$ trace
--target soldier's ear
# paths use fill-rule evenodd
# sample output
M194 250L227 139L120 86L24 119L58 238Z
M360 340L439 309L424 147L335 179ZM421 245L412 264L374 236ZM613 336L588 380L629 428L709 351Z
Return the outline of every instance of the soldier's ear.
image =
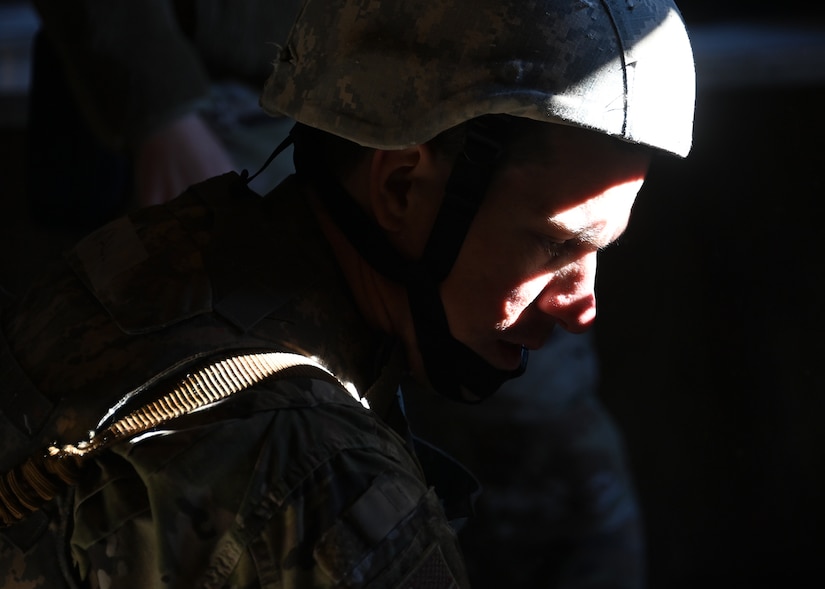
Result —
M371 208L378 224L387 232L390 239L401 251L416 258L423 248L443 199L444 189L450 170L449 163L438 157L428 145L418 145L400 150L376 150L372 157L369 190Z

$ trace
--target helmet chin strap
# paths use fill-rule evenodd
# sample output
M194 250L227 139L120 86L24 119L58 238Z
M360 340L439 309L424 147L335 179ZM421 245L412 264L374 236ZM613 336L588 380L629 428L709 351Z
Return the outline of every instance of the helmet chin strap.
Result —
M454 400L469 403L479 402L496 392L505 381L521 375L527 367L528 351L522 347L520 367L509 371L496 368L451 335L437 284L426 276L420 276L407 281L407 289L419 349L428 378L436 391Z
M523 348L520 368L513 370L499 370L452 336L438 288L451 271L475 215L487 191L496 164L504 154L490 124L477 119L469 122L464 151L457 159L447 183L444 200L420 260L412 261L403 258L388 241L383 233L336 180L328 173L316 169L315 163L294 150L296 171L318 187L318 194L334 221L363 258L380 273L392 280L404 284L407 291L419 349L427 376L436 391L456 401L475 403L489 397L507 380L521 375L526 367L528 352ZM297 124L292 134L313 131Z
M445 196L419 264L412 271L407 283L407 290L420 351L428 377L436 390L453 399L465 402L478 402L490 396L507 380L521 375L527 367L528 351L522 347L521 364L516 370L501 370L494 367L451 335L438 287L452 270L473 220L489 188L493 175L504 155L501 139L506 130L496 117L485 117L467 122L466 136L463 150L456 160L445 188Z

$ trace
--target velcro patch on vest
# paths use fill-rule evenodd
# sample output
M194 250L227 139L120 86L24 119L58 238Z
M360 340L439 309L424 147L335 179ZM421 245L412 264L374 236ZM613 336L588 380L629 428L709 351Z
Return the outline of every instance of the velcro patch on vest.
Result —
M128 218L124 217L113 221L87 236L76 245L76 253L85 270L86 275L93 289L98 292L107 292L113 280L122 273L127 272L147 260L149 256L140 238Z
M398 589L457 589L459 586L453 575L440 546L434 545L418 565L400 585Z
M151 332L212 310L212 294L211 285L200 250L187 231L166 207L150 207L139 211L143 216L152 217L138 222L125 217L115 220L83 239L66 257L74 270L88 285L93 293L122 331L132 334Z

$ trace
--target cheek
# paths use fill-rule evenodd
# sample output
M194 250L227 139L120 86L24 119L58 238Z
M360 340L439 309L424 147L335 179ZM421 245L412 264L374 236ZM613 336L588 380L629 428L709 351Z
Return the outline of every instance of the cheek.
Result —
M518 320L524 310L534 301L538 298L549 282L551 274L543 274L521 284L518 287L511 290L504 304L503 311L504 316L497 326L500 329L508 328Z
M504 309L509 303L515 283L507 284L502 274L502 260L493 252L486 252L483 256L473 257L464 253L477 255L481 252L463 252L441 287L442 299L452 334L460 339L464 336L469 336L480 329L488 330L493 328L504 319ZM466 260L479 260L484 262L469 264Z
M497 202L491 194L478 213L468 232L454 266L442 286L442 297L450 326L455 336L499 329L511 324L541 289L536 286L541 282L541 278L535 279L537 268L534 251L528 251L518 215L512 204L497 206Z
M546 280L545 272L536 277L536 260L527 260L523 242L506 233L502 227L496 226L496 231L484 231L488 228L487 217L480 217L472 227L451 272L442 286L442 296L451 328L457 331L466 331L470 329L503 329L513 323L521 313L540 293Z
M539 296L549 279L549 275L543 274L525 281L523 274L517 274L512 260L503 260L497 256L485 258L485 263L474 267L474 273L457 266L442 286L442 297L451 329L456 336L467 335L473 332L505 329L517 321L524 310Z

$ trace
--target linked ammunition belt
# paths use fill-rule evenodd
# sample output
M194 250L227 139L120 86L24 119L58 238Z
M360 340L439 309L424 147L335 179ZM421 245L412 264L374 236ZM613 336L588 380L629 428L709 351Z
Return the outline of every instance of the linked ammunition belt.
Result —
M185 376L169 391L156 400L129 413L99 432L92 432L89 439L73 445L50 445L42 455L29 457L25 462L0 477L0 527L7 527L22 520L39 509L66 488L78 482L85 461L116 443L127 440L174 419L223 400L238 392L275 375L320 377L340 385L336 378L319 364L301 355L282 352L262 352L235 356L219 360Z

